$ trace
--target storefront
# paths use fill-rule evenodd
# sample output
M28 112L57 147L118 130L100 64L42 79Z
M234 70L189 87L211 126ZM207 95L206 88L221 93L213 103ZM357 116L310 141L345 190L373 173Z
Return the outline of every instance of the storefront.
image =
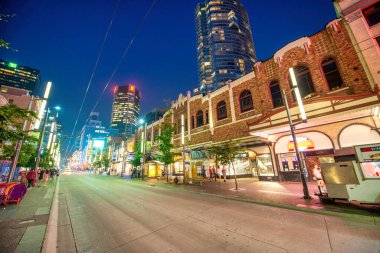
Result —
M301 158L301 163L303 168L306 168L305 172L308 180L312 180L312 171L315 166L320 166L321 161L325 161L333 158L334 154L334 147L330 138L323 133L314 131L302 133L296 135ZM278 161L279 169L278 173L281 181L300 181L300 173L296 156L294 149L294 142L290 134L279 138L275 144L274 148Z
M275 170L273 164L271 151L270 146L266 145L261 145L259 146L253 146L248 148L249 150L249 157L251 162L252 170L252 175L253 177L257 177L261 181L269 181L278 180L278 175Z

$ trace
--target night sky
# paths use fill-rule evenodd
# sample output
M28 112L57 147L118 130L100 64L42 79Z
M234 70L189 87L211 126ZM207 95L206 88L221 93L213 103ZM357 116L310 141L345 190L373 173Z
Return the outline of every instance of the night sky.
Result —
M64 124L64 134L71 135L74 123L110 20L118 0L25 0L21 1L0 0L0 13L16 15L7 22L0 22L0 37L9 42L17 51L0 49L0 58L41 70L43 85L48 79L54 83L50 101L50 105L61 105L63 110L60 116ZM125 58L96 110L100 112L104 126L109 126L112 103L112 85L135 84L141 93L141 116L155 108L164 106L164 99L177 99L180 92L184 94L197 86L197 77L195 20L194 11L197 0L157 0L156 4ZM311 0L307 1L291 0L279 0L265 1L241 0L247 9L250 19L257 58L263 60L269 58L279 49L288 43L306 35L311 35L323 29L328 22L335 18L334 8L331 0ZM151 4L151 0L121 0L109 35L78 124L76 133L80 130L136 30Z

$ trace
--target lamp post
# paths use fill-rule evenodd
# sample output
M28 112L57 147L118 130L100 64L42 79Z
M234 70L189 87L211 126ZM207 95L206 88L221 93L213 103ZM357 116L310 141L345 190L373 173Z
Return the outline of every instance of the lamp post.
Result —
M298 124L307 122L307 118L303 105L302 100L299 89L297 85L297 82L293 68L290 68L289 71L292 82L292 90L289 92L294 91L299 109L301 116L302 121L297 123L293 123L290 113L288 102L286 96L287 94L285 90L282 90L282 94L285 106L290 127L292 137L294 145L294 148L297 160L297 164L299 168L301 180L303 185L303 191L304 195L303 197L304 199L308 199L312 198L310 197L308 188L306 180L305 173L304 169L302 167L301 158L298 147L298 144L295 132L295 126Z
M181 117L181 142L183 150L182 152L183 168L183 184L187 183L186 182L186 172L185 155L185 142L184 119L184 114L182 114Z
M145 165L145 161L146 143L146 133L147 123L144 119L140 119L139 121L140 125L143 125L143 129L141 133L141 145L140 150L142 154L142 161L141 159L142 167L142 179L144 179Z
M46 129L46 125L49 113L50 113L50 111L49 106L46 111L46 113L44 119L40 136L39 141L39 145L38 145L36 158L35 169L36 170L38 169L38 165L40 161L41 155L41 151L43 143L43 141ZM61 110L61 107L57 106L54 107L54 109L58 111ZM49 141L50 143L51 141L50 137L49 135L50 142L49 140L48 143L48 149L50 145Z

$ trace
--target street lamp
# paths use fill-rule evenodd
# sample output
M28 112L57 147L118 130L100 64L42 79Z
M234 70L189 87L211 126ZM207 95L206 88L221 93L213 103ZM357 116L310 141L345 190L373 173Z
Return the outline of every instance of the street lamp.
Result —
M297 85L297 82L293 68L290 68L289 71L292 83L292 88L290 92L294 91L299 109L301 116L302 121L297 123L293 123L290 113L288 102L286 98L287 94L285 90L282 90L282 94L285 106L290 127L291 133L293 139L295 154L296 152L297 163L299 168L301 180L303 185L304 199L310 199L309 191L307 185L304 168L302 168L301 159L298 147L298 144L295 132L295 126L298 124L307 122L307 117L304 108L302 100L299 89Z
M183 182L185 185L186 181L186 171L185 154L185 135L184 124L185 126L184 114L182 114L181 117L181 142L183 150L182 152L183 168Z
M145 161L146 143L146 134L147 122L143 119L139 119L139 124L142 125L143 125L143 129L141 133L141 145L140 150L142 154L142 160L141 158L142 168L142 179L144 179L145 165Z
M46 128L48 116L50 112L50 111L49 107L48 107L45 115L39 140L39 145L38 145L36 158L35 169L36 170L38 169L38 165L40 161L41 155L41 151ZM57 111L61 110L61 107L57 106L53 107L53 109L55 109ZM48 145L47 147L49 148L51 140L50 136L51 136L52 136L52 132L51 135L49 136ZM52 124L54 123L55 126L55 122L52 123Z

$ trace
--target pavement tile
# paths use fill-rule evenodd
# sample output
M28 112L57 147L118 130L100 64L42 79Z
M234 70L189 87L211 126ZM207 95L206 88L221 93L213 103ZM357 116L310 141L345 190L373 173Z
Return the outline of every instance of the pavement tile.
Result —
M39 225L35 226L28 226L24 234L15 251L15 253L40 253L46 229L46 225Z

